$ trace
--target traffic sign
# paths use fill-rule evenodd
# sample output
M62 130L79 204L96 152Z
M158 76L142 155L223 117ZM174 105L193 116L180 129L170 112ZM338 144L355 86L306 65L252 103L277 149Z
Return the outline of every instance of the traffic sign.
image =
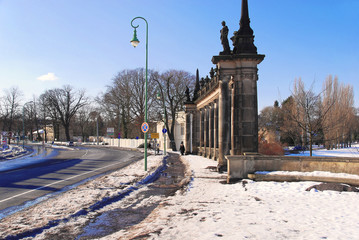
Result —
M167 130L166 128L163 128L162 131L164 134L168 131Z
M107 135L112 136L114 135L114 128L110 127L108 128L107 129Z
M151 133L150 135L152 136L150 138L154 139L158 139L159 137L159 133Z
M149 129L149 126L147 122L144 122L141 126L141 130L143 133L147 133Z

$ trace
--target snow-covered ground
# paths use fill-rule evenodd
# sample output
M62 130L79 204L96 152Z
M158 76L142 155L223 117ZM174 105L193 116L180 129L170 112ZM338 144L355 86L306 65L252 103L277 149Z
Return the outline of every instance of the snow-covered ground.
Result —
M12 158L21 155L26 154L27 150L24 148L20 146L14 145L16 146L8 145L0 145L1 146L0 151L0 159Z
M231 185L221 184L219 178L225 176L208 170L207 166L216 166L216 162L197 156L184 156L195 176L188 191L163 200L161 207L157 208L145 221L129 230L119 232L102 239L124 239L139 235L150 234L149 239L249 239L357 239L359 235L359 212L358 208L359 194L354 192L314 191L305 191L308 187L318 184L317 182L256 182L249 180ZM341 156L339 152L357 152L353 149L332 150L332 156ZM315 154L323 153L330 154L325 150L321 150ZM351 157L357 157L354 153Z
M353 144L352 147L348 148L335 149L331 150L322 149L318 150L313 150L313 156L319 156L338 157L359 157L359 144ZM292 154L292 156L309 156L309 151L305 151L297 154Z
M234 239L357 239L359 235L359 194L354 192L314 191L305 191L308 187L318 184L317 182L256 182L249 180L233 184L221 184L227 175L211 171L209 166L217 166L215 161L197 156L185 156L181 158L194 177L186 191L178 191L175 196L150 198L135 204L134 209L155 201L159 202L159 206L142 222L128 229L119 231L102 239L131 239L137 236L146 236L146 239ZM87 207L89 203L110 195L122 188L122 183L134 181L144 175L143 164L139 162L110 175L99 178L41 203L26 211L19 212L0 221L0 239L7 233L31 228L31 224L35 227L55 219L62 219L66 216ZM46 234L59 232L61 228L71 229L73 233L81 232L80 226L94 216L113 209L125 207L133 203L138 193L146 188L146 185L122 200L88 215L76 217L47 230L35 237L35 239L46 239ZM323 150L315 151L316 155L348 156L357 157L358 153L356 148L327 151ZM149 156L150 170L160 165L161 156ZM336 174L324 173L336 177Z

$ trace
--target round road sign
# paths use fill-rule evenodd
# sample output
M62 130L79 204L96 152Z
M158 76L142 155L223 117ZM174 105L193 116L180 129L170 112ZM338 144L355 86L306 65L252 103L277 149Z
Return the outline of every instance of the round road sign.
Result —
M149 129L149 126L147 122L144 122L141 126L141 130L143 133L147 133Z

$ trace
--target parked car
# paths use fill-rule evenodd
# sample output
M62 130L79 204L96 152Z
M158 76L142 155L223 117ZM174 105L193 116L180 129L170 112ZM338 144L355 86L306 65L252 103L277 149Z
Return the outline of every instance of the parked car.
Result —
M74 142L73 141L69 141L67 144L67 146L74 146Z

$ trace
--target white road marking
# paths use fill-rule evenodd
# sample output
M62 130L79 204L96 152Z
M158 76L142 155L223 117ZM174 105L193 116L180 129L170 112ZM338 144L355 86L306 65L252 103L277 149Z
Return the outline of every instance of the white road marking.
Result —
M23 195L39 190L55 184L69 180L73 178L74 178L87 174L103 169L120 163L122 162L116 162L116 163L99 168L91 171L87 172L74 176L49 184L46 185L29 191L21 193L5 199L1 200L0 199L0 203L10 200ZM85 155L83 155L84 157L87 153L86 151Z

